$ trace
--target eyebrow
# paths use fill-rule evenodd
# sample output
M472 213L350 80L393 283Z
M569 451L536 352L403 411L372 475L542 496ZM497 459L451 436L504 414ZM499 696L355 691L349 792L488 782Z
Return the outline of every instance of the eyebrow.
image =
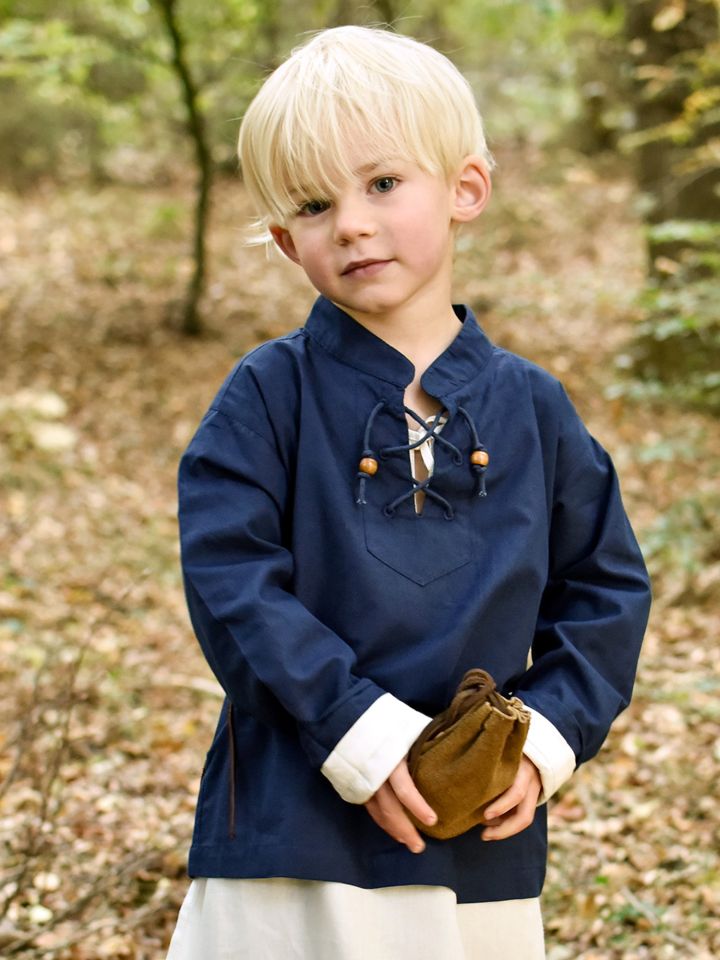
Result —
M380 167L386 166L394 163L401 162L401 158L393 158L387 157L375 162L369 162L357 168L353 172L353 176L366 175ZM309 188L303 187L299 192L299 196L296 202L300 202L301 198L309 196L312 192Z
M393 158L387 157L375 162L370 162L360 167L355 169L354 174L356 175L369 173L378 168L393 163L399 162L399 158Z

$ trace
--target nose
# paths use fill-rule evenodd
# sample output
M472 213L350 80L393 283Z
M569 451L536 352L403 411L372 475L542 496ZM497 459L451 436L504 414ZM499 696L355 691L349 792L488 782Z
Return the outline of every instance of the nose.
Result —
M376 229L375 219L370 205L364 197L355 195L345 196L337 199L334 206L334 242L341 244L351 242L359 237L375 235Z

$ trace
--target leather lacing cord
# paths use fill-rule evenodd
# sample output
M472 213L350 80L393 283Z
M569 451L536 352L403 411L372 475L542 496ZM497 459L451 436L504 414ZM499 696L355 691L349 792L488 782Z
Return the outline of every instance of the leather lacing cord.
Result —
M374 406L367 419L363 440L363 449L356 476L358 482L356 504L366 505L366 484L379 469L379 461L386 460L389 456L414 450L430 439L451 451L453 461L458 467L463 465L463 456L459 448L445 438L440 432L442 419L448 412L441 409L429 424L418 414L407 406L403 407L405 413L419 424L424 433L418 440L405 444L383 447L376 452L371 445L371 433L376 417L387 404L387 400L382 400ZM490 460L485 446L480 442L476 426L469 412L463 407L458 407L458 412L466 422L471 435L473 446L470 456L470 466L476 478L475 496L486 497L485 474ZM421 492L444 507L445 519L454 519L454 511L450 502L431 487L432 475L418 481L411 473L407 479L411 485L410 489L385 505L382 511L391 518L400 504Z
M233 704L229 702L227 719L230 759L229 794L229 815L228 832L230 839L235 839L236 835L236 760L235 739L233 721Z

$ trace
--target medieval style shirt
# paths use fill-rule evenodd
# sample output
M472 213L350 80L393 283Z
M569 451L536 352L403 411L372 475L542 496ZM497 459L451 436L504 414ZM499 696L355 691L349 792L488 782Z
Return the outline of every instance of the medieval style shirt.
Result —
M503 694L519 696L533 712L532 730L545 730L531 759L541 768L545 792L599 749L614 718L629 700L649 603L647 574L623 508L611 459L587 432L559 383L542 369L489 343L468 307L455 307L461 325L457 337L423 374L421 387L440 402L444 423L417 424L433 445L433 473L419 482L411 474L404 393L415 372L409 360L321 296L304 327L255 349L237 364L215 399L181 461L179 490L182 561L190 615L203 650L227 695L203 773L189 867L194 877L267 878L331 881L368 889L414 885L449 887L461 903L533 898L543 886L546 846L544 806L529 829L504 841L483 842L479 828L446 842L428 839L425 853L413 855L378 828L361 805L376 791L430 717L446 706L465 671L478 665L491 672ZM553 741L555 761L541 756Z

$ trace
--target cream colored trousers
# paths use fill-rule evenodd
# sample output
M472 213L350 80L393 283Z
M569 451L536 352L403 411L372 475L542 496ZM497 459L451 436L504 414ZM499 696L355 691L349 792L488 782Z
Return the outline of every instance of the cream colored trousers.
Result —
M543 931L539 899L530 899L458 905L453 891L444 887L404 886L368 890L340 883L283 879L213 879L193 879L181 909L166 960L545 960Z

